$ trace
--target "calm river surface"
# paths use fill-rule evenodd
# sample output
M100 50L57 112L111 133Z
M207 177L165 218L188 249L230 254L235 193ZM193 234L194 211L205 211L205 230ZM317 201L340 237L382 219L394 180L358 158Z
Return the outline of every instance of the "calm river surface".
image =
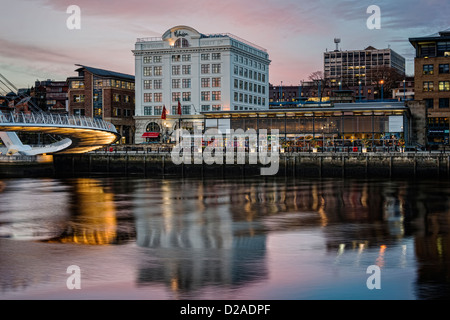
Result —
M384 299L450 299L450 184L449 180L327 179L235 179L231 180L114 178L66 179L17 179L0 181L0 299L139 299L164 300L187 299L261 300ZM81 289L68 289L69 266L79 266ZM376 266L373 272L367 270Z

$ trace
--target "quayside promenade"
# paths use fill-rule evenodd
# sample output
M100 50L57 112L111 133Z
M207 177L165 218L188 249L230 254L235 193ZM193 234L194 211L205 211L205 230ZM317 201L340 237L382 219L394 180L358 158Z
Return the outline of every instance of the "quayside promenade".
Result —
M280 153L279 158L277 176L300 177L429 177L450 177L450 152L404 152L366 153L358 152ZM149 152L135 150L116 152L101 151L83 154L63 155L55 155L53 161L55 174L66 176L95 175L141 175L147 177L232 177L259 176L262 167L269 167L270 163L266 165L259 163L250 165L248 153L244 164L237 164L237 158L232 165L224 159L222 164L207 164L203 161L199 164L194 164L193 154L191 164L175 164L172 160L171 153L167 150L162 149Z

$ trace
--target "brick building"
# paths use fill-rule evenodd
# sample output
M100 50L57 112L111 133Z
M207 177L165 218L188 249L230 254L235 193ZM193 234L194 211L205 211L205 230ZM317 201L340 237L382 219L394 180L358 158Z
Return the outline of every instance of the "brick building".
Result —
M34 99L35 104L42 110L48 111L54 113L66 113L68 106L68 86L67 81L55 81L50 79L48 80L40 81L36 81L35 85L30 94Z
M76 65L80 67L75 70L79 76L67 78L68 86L68 106L69 114L74 115L81 115L105 120L113 124L122 136L120 143L127 144L133 144L135 127L133 118L135 110L135 77L131 75L95 68L80 65Z
M416 50L415 60L414 64L415 70L415 100L424 101L427 109L427 142L432 145L449 145L449 139L450 98L450 73L449 69L450 61L450 29L433 35L422 37L410 38L409 40Z

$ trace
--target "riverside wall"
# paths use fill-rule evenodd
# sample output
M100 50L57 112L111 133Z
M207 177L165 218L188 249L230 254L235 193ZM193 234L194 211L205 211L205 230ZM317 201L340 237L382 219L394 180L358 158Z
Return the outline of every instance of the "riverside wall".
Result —
M277 176L296 177L434 177L450 178L450 153L435 153L419 152L417 153L304 153L280 154ZM106 175L139 175L145 177L215 177L222 178L229 177L260 176L262 164L249 164L248 156L244 164L236 164L237 160L232 164L227 164L224 157L223 164L217 164L209 165L203 162L199 164L174 164L170 153L147 154L131 153L91 153L89 154L79 154L54 156L53 164L55 174L61 176ZM270 163L264 166L269 167Z

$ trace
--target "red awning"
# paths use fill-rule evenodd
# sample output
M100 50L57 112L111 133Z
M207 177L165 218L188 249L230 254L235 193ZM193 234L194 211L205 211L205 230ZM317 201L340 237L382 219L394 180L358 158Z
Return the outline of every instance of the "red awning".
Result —
M145 132L142 136L142 137L147 138L156 138L158 137L160 133L158 132Z

